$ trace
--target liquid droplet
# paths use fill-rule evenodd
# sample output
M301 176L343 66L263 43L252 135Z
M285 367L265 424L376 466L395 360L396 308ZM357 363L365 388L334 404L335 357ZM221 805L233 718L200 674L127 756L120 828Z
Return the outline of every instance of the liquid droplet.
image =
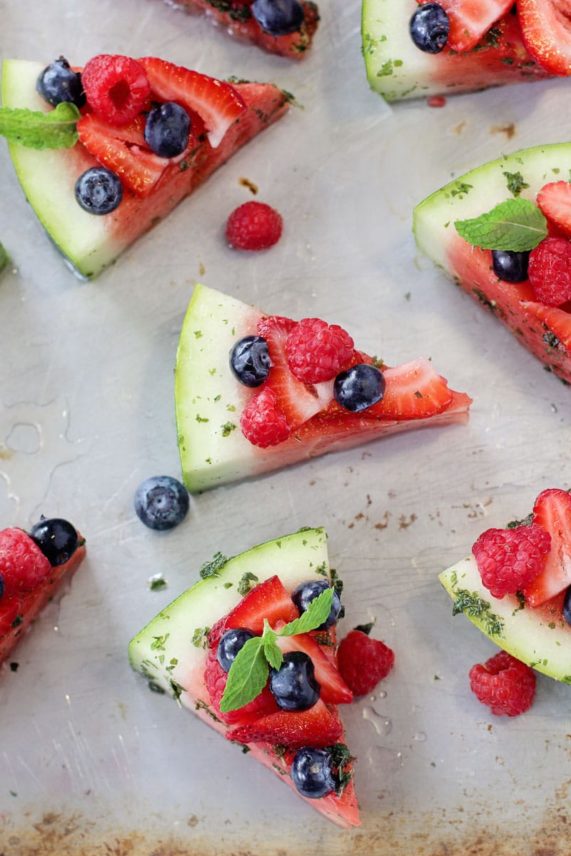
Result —
M417 742L424 742L427 740L427 736L425 732L420 731L415 733L413 739Z
M367 753L367 760L373 766L381 768L383 772L395 772L403 766L403 757L402 752L382 746L371 746Z
M364 708L362 715L365 720L371 723L377 734L386 736L392 731L392 721L377 711L373 707L369 706Z

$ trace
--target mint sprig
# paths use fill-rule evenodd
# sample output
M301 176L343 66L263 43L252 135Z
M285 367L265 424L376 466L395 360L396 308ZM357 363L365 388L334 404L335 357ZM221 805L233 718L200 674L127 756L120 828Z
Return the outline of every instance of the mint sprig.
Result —
M62 102L49 112L35 111L23 108L0 108L0 135L4 136L11 142L17 143L35 149L48 149L69 148L75 145L78 138L76 126L81 114L76 105L69 102Z
M10 258L5 248L1 242L0 244L0 272L1 274L10 263Z
M488 212L476 218L456 221L454 225L461 237L472 245L484 249L523 252L532 250L547 237L548 232L546 219L538 207L528 199L516 198L501 203Z
M262 636L256 636L246 642L234 660L229 671L225 690L220 703L220 711L225 713L237 710L256 698L263 690L268 679L270 667L277 670L282 666L283 655L277 643L279 637L299 635L315 629L322 625L330 614L334 592L333 588L327 588L311 602L307 610L297 619L293 620L277 631L273 630L266 619Z

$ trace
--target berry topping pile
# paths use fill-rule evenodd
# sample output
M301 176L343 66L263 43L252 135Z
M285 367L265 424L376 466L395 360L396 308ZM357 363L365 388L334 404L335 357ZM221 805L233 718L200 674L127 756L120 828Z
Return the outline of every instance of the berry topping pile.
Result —
M342 429L344 425L351 427L350 419L393 420L422 419L444 412L454 399L445 379L435 372L428 360L418 360L396 368L380 367L377 362L356 350L351 336L339 325L330 325L318 318L306 318L298 322L278 316L266 316L258 322L256 332L237 341L230 354L230 368L237 380L246 387L259 388L247 398L240 420L242 433L253 445L263 448L275 446L295 436L297 432L310 426L314 419L330 421Z
M277 243L282 235L283 223L281 215L269 205L255 201L250 201L240 206L231 213L226 224L226 238L229 245L234 249L246 251L258 251L268 249Z
M535 674L531 668L513 657L503 650L490 659L484 664L478 664L472 667L469 675L471 689L481 703L489 707L492 713L499 716L517 716L527 711L533 703L536 687L536 681Z

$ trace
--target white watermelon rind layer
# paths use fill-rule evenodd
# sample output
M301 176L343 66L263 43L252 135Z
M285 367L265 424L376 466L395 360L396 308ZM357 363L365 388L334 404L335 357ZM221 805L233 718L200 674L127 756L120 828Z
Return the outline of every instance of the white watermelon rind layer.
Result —
M416 206L413 213L413 229L418 248L452 276L456 273L450 266L447 254L447 245L458 237L454 224L456 220L475 218L489 211L498 204L512 197L505 173L519 173L528 186L521 191L520 196L535 202L538 193L546 183L571 180L571 143L541 145L525 149L497 159L475 168L445 185Z
M112 235L113 215L95 216L83 210L75 200L74 187L80 174L96 162L83 151L81 161L76 160L75 149L37 150L14 143L9 143L9 152L19 181L32 208L54 244L82 277L88 278L112 262L124 247ZM46 112L53 109L36 91L36 82L44 66L40 63L21 60L4 60L2 67L2 105L9 108L23 108Z
M439 580L460 611L495 644L515 657L538 671L560 682L571 684L571 627L562 618L546 617L545 613L522 605L515 596L507 596L501 599L494 598L482 583L475 558L471 556L452 566L440 574Z

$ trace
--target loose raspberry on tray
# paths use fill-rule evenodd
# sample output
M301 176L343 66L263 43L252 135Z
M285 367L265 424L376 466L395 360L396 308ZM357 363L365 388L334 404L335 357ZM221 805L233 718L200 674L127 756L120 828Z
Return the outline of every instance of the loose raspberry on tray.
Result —
M494 597L502 598L507 594L513 594L522 590L541 574L551 545L551 535L539 525L532 524L528 526L523 525L512 529L490 529L481 534L473 546L472 550L484 585Z
M260 202L252 201L240 206L231 213L228 219L226 227L226 237L230 246L235 249L249 251L257 251L267 249L276 244L280 239L283 228L283 221L281 215L269 205Z
M495 715L517 716L527 711L531 706L535 697L536 681L535 674L531 668L503 650L490 659L484 664L478 664L472 667L469 674L471 689L481 703L487 705Z
M150 84L145 70L139 62L127 56L101 54L88 61L82 72L82 81L89 107L99 116L112 125L119 126L127 124L150 105Z
M372 692L380 681L387 677L394 665L395 657L393 650L381 641L369 637L371 625L366 625L355 628L341 641L338 651L338 662L339 670L345 682L356 696L363 696Z
M351 362L354 352L354 341L344 329L337 325L330 325L317 318L307 318L301 320L288 336L286 343L286 355L289 368L298 380L311 384L324 382L332 379Z

